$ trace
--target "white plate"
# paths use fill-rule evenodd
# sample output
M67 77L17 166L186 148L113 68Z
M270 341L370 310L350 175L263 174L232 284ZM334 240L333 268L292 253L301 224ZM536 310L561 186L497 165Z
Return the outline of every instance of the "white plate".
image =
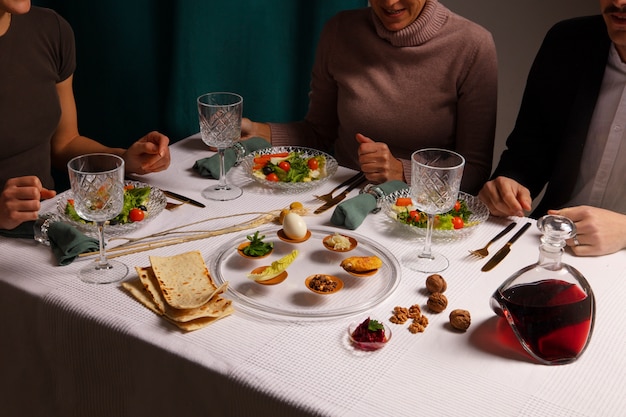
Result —
M280 228L275 227L261 231L266 236L265 241L274 243L274 251L270 257L257 260L246 259L238 255L237 246L246 239L246 233L233 238L215 258L210 262L213 278L218 286L228 281L228 298L232 299L236 310L240 310L253 315L272 319L298 321L331 319L353 315L371 309L390 296L397 287L401 278L400 266L393 254L376 242L354 233L344 233L358 240L358 246L350 252L344 253L330 251L323 245L323 239L338 229L320 227L310 229L313 235L307 241L300 243L288 243L279 239L276 234ZM287 269L288 276L284 282L271 286L261 285L248 278L247 274L257 267L268 265L295 249L299 251L298 256ZM342 260L351 256L373 256L378 256L383 262L383 266L372 276L359 278L350 275L339 265ZM336 276L343 281L344 287L336 293L323 295L313 293L305 287L305 279L312 274L324 274Z
M265 148L252 153L244 158L241 164L246 175L258 183L267 187L286 191L296 193L312 189L324 183L336 173L338 166L337 161L330 155L324 152L306 147L286 146ZM300 152L304 158L308 158L320 155L323 155L326 159L326 165L324 170L318 179L307 182L297 182L293 183L269 181L258 177L253 174L254 158L263 155L274 154L284 152Z
M137 222L122 224L111 225L107 224L104 229L106 235L119 235L134 231L154 218L164 209L167 201L165 196L159 188L151 187L149 198L145 208L147 208L144 220ZM96 224L92 223L83 223L72 219L64 213L68 200L73 198L72 190L65 192L57 201L57 210L61 220L74 226L81 231L90 234L97 234ZM125 185L132 185L136 188L150 187L149 185L141 182L133 181L126 181Z
M448 239L455 239L465 237L488 218L489 212L487 206L476 197L463 192L459 192L458 200L464 200L472 214L469 218L470 225L460 229L451 230L433 229L433 238ZM397 198L411 197L410 187L392 193L385 197L381 206L387 220L394 225L398 225L406 230L410 230L421 236L425 236L426 232L426 228L422 228L404 223L395 218L395 213L391 207L396 202Z

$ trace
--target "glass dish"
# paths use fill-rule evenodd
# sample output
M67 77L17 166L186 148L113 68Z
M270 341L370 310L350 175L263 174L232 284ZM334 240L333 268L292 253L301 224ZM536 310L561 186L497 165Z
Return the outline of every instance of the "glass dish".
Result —
M383 265L374 276L364 279L351 276L340 267L340 262L349 254L329 251L325 248L322 242L325 237L335 232L337 229L320 227L311 228L312 236L305 242L294 244L282 241L276 235L278 228L274 227L261 232L267 236L266 241L274 242L274 253L262 261L243 258L237 252L237 247L246 236L235 236L210 262L212 277L218 286L228 281L228 298L232 298L235 309L249 314L275 320L303 321L331 319L349 316L366 311L377 305L391 295L397 287L401 278L400 266L393 254L379 244L365 237L350 233L358 242L358 246L350 252L350 256L377 256L383 261ZM299 251L298 256L287 269L289 275L285 281L277 285L269 286L260 285L246 276L262 262L267 265L291 252L294 248ZM344 287L336 293L324 295L314 293L307 289L305 282L306 278L314 274L323 274L336 276L343 281Z
M167 202L166 197L159 188L151 187L149 199L146 205L146 214L144 220L137 222L111 225L107 224L104 232L108 235L120 235L134 231L160 214ZM92 235L97 233L97 231L95 223L83 223L72 219L64 213L68 200L74 198L71 190L64 193L57 201L57 210L61 221L68 223L74 226L79 230L85 233ZM149 185L138 181L126 181L125 185L132 185L136 188L149 187Z
M245 175L265 187L296 193L312 189L324 183L336 173L338 167L338 163L333 157L326 153L321 151L304 147L286 146L265 148L254 152L244 158L241 162ZM269 181L258 177L253 174L254 160L257 156L272 154L283 152L297 152L301 153L303 157L308 158L315 156L322 155L326 158L326 166L324 172L320 173L319 179L307 182L297 182L293 183Z
M354 339L353 334L356 329L361 325L364 320L360 320L351 323L348 327L348 337L352 345L356 349L366 351L373 351L378 350L384 347L390 340L392 336L392 332L389 326L385 323L379 320L379 322L384 326L385 340L383 341L372 342L364 341L359 341Z
M486 221L489 216L489 211L486 205L476 197L463 192L459 192L458 199L466 202L472 213L469 219L470 225L464 227L460 229L445 230L433 228L433 239L456 239L465 237L473 231L477 226ZM411 197L410 189L406 188L389 194L382 202L381 206L383 211L386 215L385 220L393 225L397 225L406 230L410 230L416 233L420 236L426 236L426 227L422 228L414 226L398 221L395 216L392 206L398 198L402 198Z

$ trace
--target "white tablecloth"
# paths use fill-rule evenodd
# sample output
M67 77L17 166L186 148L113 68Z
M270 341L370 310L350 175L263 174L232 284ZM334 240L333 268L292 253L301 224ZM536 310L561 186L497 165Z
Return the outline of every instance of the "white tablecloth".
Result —
M390 325L394 335L388 346L377 352L357 352L348 344L346 326L355 319L368 316L387 321L395 306L425 305L424 275L402 267L399 287L386 299L363 314L324 320L273 320L238 310L232 315L196 332L184 333L149 311L116 285L88 285L75 276L87 260L82 259L64 267L57 266L49 249L30 240L0 238L0 370L0 402L3 416L230 416L291 416L302 415L347 416L404 416L427 415L466 416L620 416L626 408L626 369L623 301L626 297L626 251L598 258L578 258L566 253L563 259L581 271L592 284L597 303L597 318L591 343L579 361L563 366L545 366L534 363L515 346L507 346L495 337L498 320L489 305L489 298L502 281L523 266L536 262L539 232L533 226L513 247L512 253L490 273L479 271L484 262L467 256L468 249L482 246L510 220L491 218L463 240L434 243L434 249L445 253L452 265L441 274L448 280L448 309L439 315L423 310L431 322L423 334L411 334L405 326ZM205 210L186 205L163 213L132 235L139 236L205 218L252 211L278 209L296 200L313 209L319 205L310 192L288 195L267 190L248 180L238 167L233 169L228 178L244 187L244 196L229 202L208 202ZM145 182L201 200L200 190L212 181L198 177L191 168L195 160L211 155L199 139L191 138L172 145L173 165L167 172L143 176ZM413 235L396 232L380 213L369 217L352 235L369 237L390 251L399 260L418 249L422 242ZM198 249L210 261L234 235L224 235L117 258L131 267L129 279L136 277L133 267L149 265L148 254L167 256ZM473 324L465 334L449 329L447 313L456 307L470 310ZM341 166L335 178L314 191L323 194L354 173ZM322 215L305 217L309 227L330 227L331 209ZM492 253L505 243L503 239L491 247ZM54 210L54 201L48 201L44 208ZM518 228L527 219L518 219Z

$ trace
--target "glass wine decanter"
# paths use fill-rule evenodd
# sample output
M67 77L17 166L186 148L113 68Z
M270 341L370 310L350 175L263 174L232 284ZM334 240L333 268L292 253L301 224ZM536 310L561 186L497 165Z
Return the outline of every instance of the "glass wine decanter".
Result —
M524 349L534 358L543 364L551 365L571 363L579 358L587 346L593 330L595 317L595 299L590 285L577 269L561 261L566 239L574 237L576 233L574 222L562 216L548 215L537 220L537 226L542 233L538 262L521 269L506 280L494 293L491 299L491 307L500 316L506 320Z

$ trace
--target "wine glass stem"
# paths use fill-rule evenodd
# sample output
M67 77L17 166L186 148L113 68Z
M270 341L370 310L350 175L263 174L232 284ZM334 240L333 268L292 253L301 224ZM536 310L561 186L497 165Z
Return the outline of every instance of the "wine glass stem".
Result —
M220 174L218 183L218 187L222 189L227 187L226 180L225 156L225 149L223 148L218 148L219 159L220 163Z
M434 258L432 254L431 247L432 235L434 223L434 214L427 214L427 221L426 236L424 246L419 256L421 258L433 259Z
M105 222L99 221L96 222L98 231L99 241L99 256L96 267L96 270L110 269L111 267L107 259L106 254L105 244L104 227Z

